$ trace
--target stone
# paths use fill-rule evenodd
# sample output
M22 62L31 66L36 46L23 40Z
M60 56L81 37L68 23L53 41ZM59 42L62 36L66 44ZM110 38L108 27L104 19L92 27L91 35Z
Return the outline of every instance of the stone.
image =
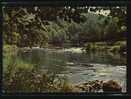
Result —
M96 90L100 90L101 89L103 85L103 81L95 80L94 84L92 84L92 87Z
M108 80L110 81L107 81L103 83L103 87L102 88L104 92L121 92L122 90L122 86L121 88L120 84L117 83L119 82L112 80Z
M80 84L75 86L77 88L83 91L88 92L94 92L99 91L102 87L102 81L96 80L95 81L91 81L83 83Z
M117 92L121 92L122 91L122 87L121 87L119 83L118 85L118 82L114 80L105 81L99 80L93 80L95 81L90 81L75 85L74 88L73 92L111 92L112 93Z

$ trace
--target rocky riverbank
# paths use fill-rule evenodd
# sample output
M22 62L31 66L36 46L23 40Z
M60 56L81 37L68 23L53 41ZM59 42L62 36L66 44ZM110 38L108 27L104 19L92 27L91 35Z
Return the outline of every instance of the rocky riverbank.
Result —
M121 86L117 81L113 80L104 81L100 80L94 80L96 81L91 81L79 84L75 85L74 86L72 91L75 92L94 92L92 93L97 92L105 92L108 93L106 92L114 93L118 93L122 92L122 87Z

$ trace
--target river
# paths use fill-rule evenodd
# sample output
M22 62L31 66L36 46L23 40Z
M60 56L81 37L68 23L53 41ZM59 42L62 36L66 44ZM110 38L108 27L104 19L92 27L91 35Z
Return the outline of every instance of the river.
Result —
M38 68L44 71L45 70L47 70L51 72L51 73L53 72L62 76L66 76L70 82L74 84L81 83L86 81L95 80L110 80L112 79L118 81L123 87L123 92L126 92L126 68L127 60L126 56L122 56L118 53L100 52L91 52L87 53L83 52L81 48L69 48L57 49L39 48L33 48L31 52L27 52L23 54L24 53L19 52L19 58L20 58L24 61L39 65L39 67Z

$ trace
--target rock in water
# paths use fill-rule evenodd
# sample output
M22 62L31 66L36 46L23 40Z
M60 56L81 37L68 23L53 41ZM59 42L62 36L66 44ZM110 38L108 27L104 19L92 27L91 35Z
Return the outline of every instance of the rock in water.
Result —
M121 92L122 91L122 87L117 83L119 82L112 80L110 80L103 83L103 91L106 92Z

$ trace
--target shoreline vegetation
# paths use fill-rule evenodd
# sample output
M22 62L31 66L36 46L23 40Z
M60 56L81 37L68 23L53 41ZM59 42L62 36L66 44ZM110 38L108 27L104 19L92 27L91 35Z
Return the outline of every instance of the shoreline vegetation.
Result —
M103 42L89 43L85 44L84 50L85 48L86 52L91 51L108 51L114 53L127 54L127 48L126 41L118 41L113 43L109 42Z
M107 42L90 42L86 43L83 47L72 47L75 48L82 48L80 50L84 53L93 52L98 51L102 52L100 51L115 53L120 53L122 55L127 55L127 46L126 41L117 41L113 43ZM65 49L72 48L70 45L66 46L54 46L51 44L45 47L23 47L19 49L26 50L23 52L28 52L32 50L34 48L39 49L44 48L42 49L46 48L59 50L60 49Z

